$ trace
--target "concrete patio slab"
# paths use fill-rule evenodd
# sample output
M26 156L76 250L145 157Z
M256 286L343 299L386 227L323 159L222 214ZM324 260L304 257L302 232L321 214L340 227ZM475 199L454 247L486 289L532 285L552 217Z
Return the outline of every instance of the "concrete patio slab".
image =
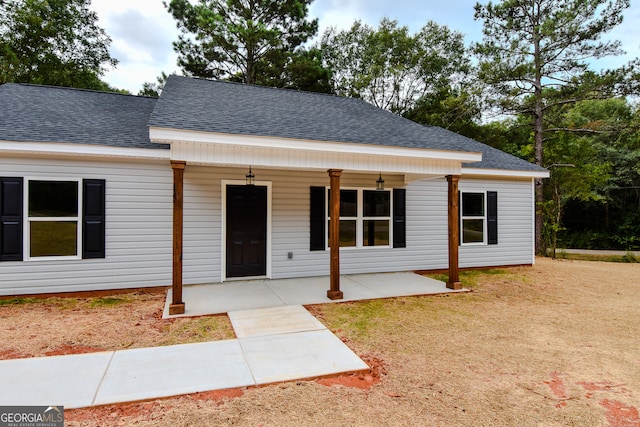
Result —
M265 285L271 289L282 300L288 305L294 305L298 304L302 305L338 302L330 300L326 295L330 285L328 276L322 276L320 277L315 277L295 279L285 279L265 281ZM379 298L380 296L353 280L348 276L341 276L341 289L344 293L344 297L341 301L351 301L365 299Z
M168 310L172 295L171 289L169 290L162 318L195 316L261 308L341 302L416 295L427 295L468 291L464 289L455 291L447 288L445 283L410 272L399 272L397 273L384 273L345 275L341 276L341 288L345 297L341 300L330 300L326 295L329 288L329 276L284 279L237 281L231 281L223 283L202 285L188 285L183 287L183 300L187 306L184 314L170 316Z
M115 352L101 352L95 353L6 360L0 361L0 405L62 405L66 408L74 408L91 406L97 390Z
M219 389L224 389L251 385L255 383L246 363L243 353L237 340L220 341L118 351L115 356L94 401L95 405L156 398Z
M317 377L339 373L365 370L370 368L362 360L339 339L328 330L320 330L279 335L261 336L238 339L242 348L257 384L267 384L277 382Z
M387 273L385 274L367 274L349 275L345 277L359 284L376 294L375 298L386 297L391 297L401 295L406 296L439 293L443 292L443 283L437 280L416 274L398 273Z
M324 325L307 311L304 307L298 305L290 306L229 312L228 315L237 337L242 338L300 332L326 329Z
M188 302L185 314L170 317L181 317L223 313L233 311L281 306L287 305L264 284L264 280L253 280L249 281L234 281L221 284L192 285L183 287L183 301ZM172 291L170 288L164 309L163 318L169 317L169 303L172 297Z

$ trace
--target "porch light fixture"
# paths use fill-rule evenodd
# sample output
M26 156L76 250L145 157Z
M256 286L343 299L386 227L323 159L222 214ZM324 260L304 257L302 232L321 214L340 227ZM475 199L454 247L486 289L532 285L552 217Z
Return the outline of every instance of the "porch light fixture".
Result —
M249 172L245 175L246 181L246 185L252 186L255 185L255 174L252 172L251 165L250 168Z
M384 185L385 181L382 178L380 173L379 177L376 181L376 190L380 191L383 190L384 190Z

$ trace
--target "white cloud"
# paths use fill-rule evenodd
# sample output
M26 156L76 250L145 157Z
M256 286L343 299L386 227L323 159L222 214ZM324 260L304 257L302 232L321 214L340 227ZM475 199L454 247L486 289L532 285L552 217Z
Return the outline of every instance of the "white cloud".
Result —
M178 70L176 63L177 57L172 48L172 42L178 38L178 32L174 20L164 7L161 0L138 0L134 1L118 0L92 0L92 9L98 13L99 23L112 38L111 55L120 61L116 68L107 72L104 78L110 85L136 93L141 89L144 82L155 82L156 77L162 72L170 73Z

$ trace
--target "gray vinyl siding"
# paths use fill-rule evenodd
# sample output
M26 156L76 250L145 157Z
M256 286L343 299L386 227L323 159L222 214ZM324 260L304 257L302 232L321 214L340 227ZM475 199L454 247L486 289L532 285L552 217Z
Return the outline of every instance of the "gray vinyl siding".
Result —
M105 204L106 208L105 247L106 255L104 259L55 260L51 261L37 260L0 263L0 295L60 292L141 287L164 286L170 284L171 276L172 226L172 178L170 165L166 162L111 161L106 159L95 161L67 159L22 158L3 156L0 160L0 176L16 176L33 178L106 179Z
M384 176L386 188L407 188L407 248L373 248L357 249L345 248L341 250L341 274L448 268L447 184L445 178L417 181L405 184L401 175ZM310 186L328 186L327 172L264 170L253 168L257 180L271 182L272 188L272 278L308 277L329 274L329 251L309 251ZM222 281L222 230L220 220L210 222L209 218L220 218L222 207L221 179L243 179L247 171L242 169L188 166L185 175L185 228L184 271L185 283L204 283ZM519 264L529 264L533 262L531 246L532 209L531 180L483 180L462 178L460 182L461 191L498 191L499 245L464 246L460 247L460 266L467 267ZM374 188L377 174L358 174L343 172L341 187ZM287 253L293 252L293 258L288 260Z
M533 189L531 180L507 180L467 179L460 179L459 191L479 192L496 191L498 200L498 245L461 245L459 253L459 264L461 268L467 267L533 264Z
M106 180L106 259L8 262L0 262L0 295L108 289L170 285L172 256L172 172L168 161L124 161L3 157L0 161L0 176L91 178ZM447 184L444 178L405 183L401 175L383 175L386 188L406 188L407 202L406 221L407 248L342 249L341 254L341 274L447 268L448 259ZM271 278L307 277L329 274L329 251L309 251L310 186L328 186L328 174L323 171L254 169L257 180L272 183ZM243 180L247 169L187 165L184 177L184 233L183 284L214 283L223 280L222 180ZM499 244L460 248L460 267L532 263L532 180L492 180L466 179L460 181L460 191L498 191ZM362 174L343 172L341 187L374 188L377 174Z

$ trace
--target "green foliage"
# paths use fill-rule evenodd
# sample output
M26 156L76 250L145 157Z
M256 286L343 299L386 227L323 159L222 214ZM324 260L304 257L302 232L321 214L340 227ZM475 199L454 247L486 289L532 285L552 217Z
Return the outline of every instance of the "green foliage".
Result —
M129 302L132 300L126 297L101 297L99 298L95 298L90 301L89 306L92 307L105 307L114 306Z
M168 76L165 72L161 72L160 76L156 77L156 83L148 82L144 82L142 89L138 93L139 96L159 97L166 82L168 78Z
M2 0L0 6L0 84L10 82L27 83L74 87L102 90L113 90L99 79L108 68L116 65L117 61L109 55L108 49L111 40L97 24L97 15L89 9L90 0Z
M274 80L283 79L283 74L288 66L297 61L308 64L312 56L293 56L297 49L317 32L317 20L307 20L308 6L312 0L284 0L276 1L254 0L200 0L196 5L187 0L172 0L163 4L176 20L181 33L173 48L179 54L178 63L186 74L206 78L219 78L237 80L247 83L266 84ZM289 78L297 72L290 70Z
M629 0L568 0L561 2L554 0L504 0L498 3L475 4L475 18L484 21L482 43L475 44L473 48L479 59L479 76L491 89L491 102L503 112L530 116L533 134L533 150L535 163L539 165L551 164L544 160L546 135L550 133L575 131L576 129L552 125L547 116L551 110L558 109L581 100L609 97L618 86L625 86L619 81L633 72L631 64L627 69L608 71L598 74L591 72L587 74L587 60L621 53L619 41L604 41L603 35L622 22L624 8L629 8ZM538 213L536 220L536 247L539 253L544 254L542 219ZM543 185L539 182L536 186L536 201L538 209L542 209L544 200Z
M473 269L471 270L464 270L459 272L459 278L461 283L463 287L469 288L473 288L477 286L480 278L484 275L498 275L507 274L507 271L500 269ZM448 282L448 274L429 274L426 276L443 282Z
M14 298L6 298L0 299L0 306L11 305L15 305L32 304L36 303L41 302L41 300L36 298L16 297L12 297Z
M320 46L323 53L326 67L332 70L335 90L339 95L361 98L381 108L400 114L404 114L414 107L419 99L443 91L462 75L469 71L470 65L464 44L463 35L430 21L417 34L410 34L407 26L398 27L398 22L383 18L377 30L357 20L349 30L339 31L335 28L329 28L323 35Z

